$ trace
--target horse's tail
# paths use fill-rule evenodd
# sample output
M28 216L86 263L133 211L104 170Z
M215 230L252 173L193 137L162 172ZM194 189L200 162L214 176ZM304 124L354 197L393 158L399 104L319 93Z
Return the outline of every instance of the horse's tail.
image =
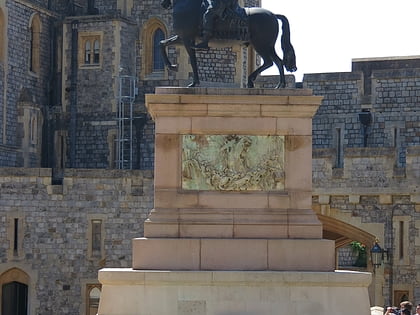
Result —
M282 24L282 28L281 45L283 52L283 60L285 64L286 69L291 72L293 72L297 70L296 65L296 59L294 49L291 43L290 38L290 28L288 20L286 16L277 14L275 15L277 19L281 20Z

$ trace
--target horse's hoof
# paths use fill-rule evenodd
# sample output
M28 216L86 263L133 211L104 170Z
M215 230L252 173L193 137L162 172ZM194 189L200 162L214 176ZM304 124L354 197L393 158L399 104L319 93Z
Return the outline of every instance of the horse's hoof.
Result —
M275 87L277 89L281 88L285 88L286 84L285 86L285 83L280 83Z
M254 88L254 83L252 82L248 82L247 84L247 88Z
M192 82L188 85L186 86L189 87L196 87L200 85L200 83L198 82Z

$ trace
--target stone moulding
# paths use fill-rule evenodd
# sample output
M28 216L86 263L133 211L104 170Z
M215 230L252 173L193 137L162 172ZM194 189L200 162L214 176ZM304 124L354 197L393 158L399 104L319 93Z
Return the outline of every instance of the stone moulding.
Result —
M200 116L217 117L283 117L306 118L312 118L318 108L323 96L307 96L306 90L302 90L302 95L285 95L281 93L277 96L273 91L271 95L262 95L258 94L252 97L248 95L224 95L221 98L220 93L218 95L170 94L146 94L146 105L150 114L154 120L157 117L196 117ZM225 89L224 94L232 89Z
M334 272L312 272L308 271L304 273L292 271L255 271L251 272L231 271L165 271L134 270L130 268L104 268L99 271L99 279L103 285L113 284L128 285L156 284L177 285L181 281L184 285L193 284L214 285L219 284L256 285L260 284L276 286L280 283L287 283L288 286L315 286L328 283L330 287L357 287L361 286L368 287L371 281L371 273L364 272L342 271L338 270Z

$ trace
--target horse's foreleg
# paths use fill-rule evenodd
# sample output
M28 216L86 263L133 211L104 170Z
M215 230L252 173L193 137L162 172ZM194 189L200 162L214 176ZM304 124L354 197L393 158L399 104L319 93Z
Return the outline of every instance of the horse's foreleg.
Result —
M193 80L188 86L188 87L192 87L199 86L200 84L198 70L197 62L196 53L194 49L192 49L192 47L194 43L193 41L186 41L185 40L184 45L189 56L192 69L193 73Z
M248 80L247 85L248 88L253 88L254 86L254 82L258 75L265 70L269 68L273 65L272 59L267 57L262 57L264 61L262 66L261 66L258 68L248 76Z
M165 64L168 68L170 70L177 71L178 69L178 65L174 64L171 63L167 55L166 48L167 46L176 44L176 43L180 41L180 37L177 35L175 35L167 39L160 41L159 45L161 54L163 58L163 60Z

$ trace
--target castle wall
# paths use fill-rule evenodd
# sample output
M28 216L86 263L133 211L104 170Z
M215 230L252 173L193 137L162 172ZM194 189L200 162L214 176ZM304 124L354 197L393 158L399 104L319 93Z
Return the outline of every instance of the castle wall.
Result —
M334 172L334 150L326 149L313 150L313 208L317 213L331 217L344 222L348 222L375 235L381 242L380 246L389 251L383 267L376 271L376 275L384 276L382 299L376 301L376 305L394 304L391 296L395 290L409 291L409 299L415 301L420 300L419 287L420 279L418 273L418 252L420 244L419 234L420 220L420 197L418 190L420 161L419 146L412 146L407 152L407 162L404 175L395 172L394 164L395 160L395 148L352 148L345 151L344 167L341 173ZM374 229L371 225L378 223L384 226L379 229ZM367 248L371 248L372 244L366 244Z
M191 70L186 52L182 46L168 47L168 55L171 61L179 64L179 72L162 71L155 73L145 73L146 54L151 48L144 41L143 33L151 19L158 19L165 28L168 36L172 35L172 11L161 8L159 1L113 0L95 0L95 15L86 16L88 0L76 0L72 9L70 1L19 0L1 2L7 25L7 59L0 63L0 164L0 208L1 272L12 266L20 266L33 276L39 313L48 314L55 310L78 315L83 285L97 278L96 272L103 264L108 267L129 266L131 251L129 239L143 235L142 223L152 207L152 176L149 172L104 170L116 167L112 160L114 140L117 128L117 77L121 74L135 76L138 89L134 104L135 117L139 117L134 128L134 169L152 170L154 166L154 123L146 115L143 95L154 92L156 86L185 86L190 82ZM303 87L313 89L313 94L325 97L313 121L313 206L317 213L351 224L378 237L383 248L391 249L392 256L376 272L381 299L377 304L393 304L392 297L394 291L407 291L412 301L420 301L419 249L420 210L418 188L420 173L420 116L417 108L420 101L420 70L418 57L404 60L357 60L353 62L353 72L343 73L305 74ZM222 86L240 86L241 48L216 48L208 53L198 52L202 85ZM83 67L78 59L76 79L71 79L71 23L78 20L78 34L101 34L101 67ZM87 221L98 213L107 220L105 235L111 237L104 243L107 259L102 261L87 259ZM29 72L29 26L33 13L38 13L41 21L39 73ZM10 258L10 219L16 217L25 221L21 256ZM51 185L51 170L38 168L41 164L40 145L51 146L42 150L48 166L58 167L58 157L63 149L64 174L63 186ZM38 118L38 141L31 142L28 134L30 117ZM257 87L271 88L277 83L278 77L259 77ZM371 116L371 121L364 130L359 116L362 112ZM75 126L71 120L72 96L76 107ZM287 76L287 87L295 87L294 76ZM247 6L259 5L259 1L245 1ZM57 140L62 136L66 145L59 146ZM77 46L77 59L83 51ZM72 144L75 156L70 161ZM70 140L74 131L75 141Z
M41 7L38 11L28 1L18 1L14 2L7 2L4 12L7 16L7 49L5 62L1 67L1 108L0 123L1 127L0 138L1 149L0 154L1 165L8 166L24 166L22 139L25 135L23 134L22 117L18 104L23 101L41 109L45 109L49 102L49 89L51 82L51 62L52 54L50 42L52 25L55 19L55 14ZM31 42L30 26L35 14L39 15L40 26L38 55L39 59L39 69L31 71L29 54ZM40 165L40 157L34 153L28 160L25 166L35 167Z
M314 119L313 126L314 137L313 142L314 148L337 147L336 130L340 128L343 133L343 140L341 144L346 147L358 147L363 146L363 131L358 115L363 110L367 110L372 113L372 122L368 128L367 147L398 147L398 165L403 166L405 162L405 151L407 147L420 144L418 129L420 119L416 109L420 101L420 69L401 69L399 70L378 70L372 72L372 89L367 99L363 87L363 73L359 72L351 73L309 74L304 77L304 86L313 89L315 95L324 95L324 100Z
M65 170L63 186L51 186L51 170L34 168L0 168L0 216L2 224L0 226L0 275L13 265L18 266L38 280L32 283L37 309L32 309L31 314L84 314L83 293L87 282L97 283L97 272L102 266L119 267L129 267L131 263L131 239L143 235L143 223L153 205L153 177L150 171L141 171ZM89 232L89 220L97 218L103 221L103 251L101 255L93 257L89 256L89 242L93 241ZM13 251L14 242L13 227L15 217L20 221L17 253Z
M353 67L357 70L369 71L371 80L370 85L365 82L369 77L364 72L313 74L305 75L303 85L313 89L314 94L326 96L313 121L313 207L317 213L351 224L378 237L381 247L389 251L389 257L385 259L384 265L376 271L378 285L382 286L382 294L377 295L376 305L398 305L398 294L406 293L410 300L416 301L420 300L417 251L420 244L418 239L420 200L418 192L419 174L419 144L420 116L416 109L420 101L419 97L420 77L419 68L397 69L383 64L377 69L366 60L356 61ZM371 119L365 130L359 115L370 115ZM375 224L382 224L380 230ZM367 244L369 249L373 244Z

